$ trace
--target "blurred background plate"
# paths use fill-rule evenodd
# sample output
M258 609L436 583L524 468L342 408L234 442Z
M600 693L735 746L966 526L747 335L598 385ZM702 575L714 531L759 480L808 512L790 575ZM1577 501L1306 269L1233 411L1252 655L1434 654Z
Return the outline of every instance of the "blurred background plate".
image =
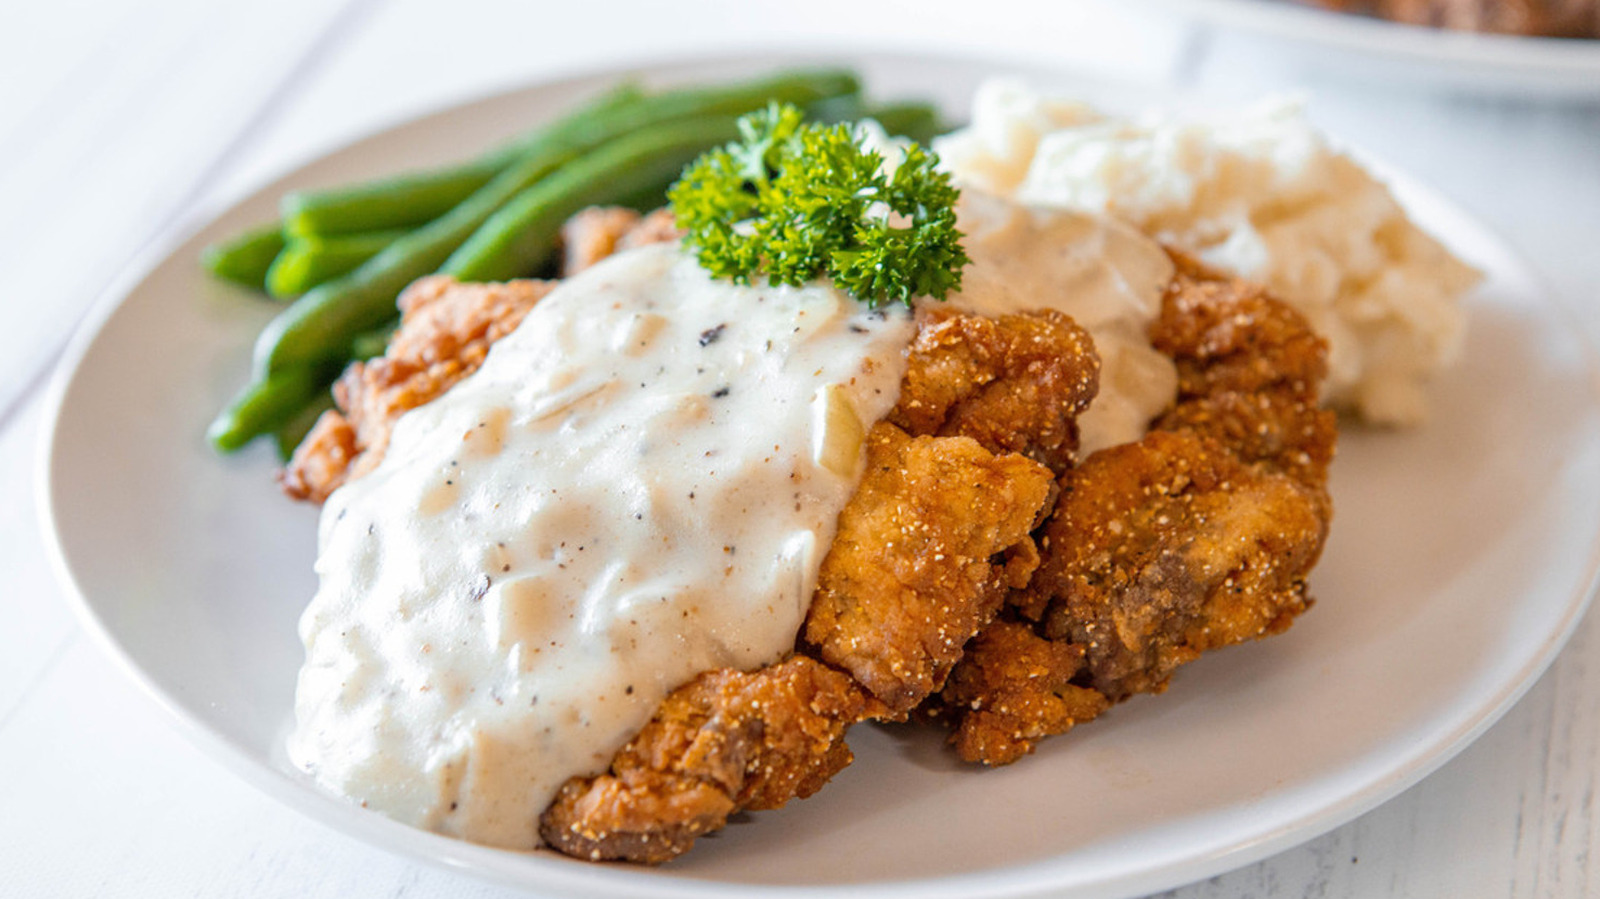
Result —
M1148 0L1177 14L1272 39L1283 56L1326 74L1338 73L1353 81L1397 80L1422 86L1480 94L1600 100L1600 39L1545 38L1456 32L1394 23L1363 16L1334 12L1287 0ZM1307 47L1322 52L1307 55Z

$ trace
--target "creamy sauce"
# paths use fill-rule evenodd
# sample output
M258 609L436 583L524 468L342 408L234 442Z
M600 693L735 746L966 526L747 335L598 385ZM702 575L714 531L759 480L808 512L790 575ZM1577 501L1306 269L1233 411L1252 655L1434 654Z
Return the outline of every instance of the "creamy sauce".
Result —
M1172 262L1159 245L1132 228L1100 216L1061 210L1031 209L970 190L963 194L958 217L965 236L963 244L973 262L964 273L963 290L949 299L953 306L991 316L1045 308L1065 312L1090 333L1101 358L1100 390L1088 411L1079 418L1080 455L1141 438L1152 419L1175 400L1177 373L1170 359L1151 348L1147 332L1159 313L1163 294L1174 273Z
M320 527L319 589L300 623L308 658L299 678L291 758L325 785L403 822L490 845L533 848L538 816L566 778L605 770L615 751L643 726L668 692L709 668L758 668L792 649L840 511L858 482L863 430L895 405L913 325L903 309L876 315L831 287L755 288L715 282L672 244L624 253L570 280L538 304L519 329L496 345L477 374L399 421L382 465L329 498Z

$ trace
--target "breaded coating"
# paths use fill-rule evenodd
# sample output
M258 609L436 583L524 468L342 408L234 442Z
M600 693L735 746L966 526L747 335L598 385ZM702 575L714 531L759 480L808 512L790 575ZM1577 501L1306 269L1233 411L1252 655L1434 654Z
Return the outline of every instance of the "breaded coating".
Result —
M1178 269L1151 335L1153 346L1173 359L1180 375L1177 406L1155 422L1154 429L1188 431L1212 437L1247 462L1261 462L1317 489L1325 486L1336 443L1336 416L1320 406L1319 388L1327 373L1326 345L1293 309L1275 300L1256 284L1216 276L1186 257L1174 253Z
M596 206L581 210L566 221L560 229L563 258L561 273L563 277L568 277L593 265L616 252L618 240L636 225L641 217L637 211L624 207L604 207Z
M1164 691L1174 669L1211 649L1283 631L1308 604L1304 580L1322 548L1328 527L1317 492L1286 476L1246 465L1218 442L1195 434L1154 431L1138 442L1097 452L1063 479L1061 498L1041 537L1044 562L1016 606L1023 616L1039 621L1041 636L1082 646L1085 656L1083 683L1116 702L1136 693Z
M1316 404L1326 367L1324 345L1297 314L1250 284L1216 277L1186 258L1175 258L1179 267L1151 336L1156 347L1174 358L1180 374L1179 399L1143 440L1101 451L1060 475L1060 499L1039 537L1043 562L1029 586L1012 594L1000 622L1001 636L980 635L940 696L921 713L954 724L952 740L963 758L1001 765L1027 754L1038 739L1088 720L1041 701L1069 685L1092 691L1107 703L1166 688L1175 669L1212 649L1281 632L1311 603L1304 582L1324 546L1332 510L1325 483L1337 433L1333 415ZM1042 683L1028 684L1015 675L1036 662ZM1053 667L1038 640L1064 648ZM1063 682L1064 662L1078 654L1082 665Z
M908 371L899 403L889 419L911 433L971 437L993 452L1019 452L1058 471L1074 461L1077 445L1076 417L1086 409L1098 389L1099 361L1088 333L1061 312L1049 311L991 318L936 308L919 312L919 332L908 354Z
M840 515L837 534L821 571L801 644L822 660L847 671L897 716L908 712L940 686L967 641L996 613L1008 589L1024 586L1039 560L1029 537L1052 492L1049 470L1016 454L994 455L969 438L911 437L887 421L874 427L868 437L868 468L858 491Z
M676 240L682 237L683 231L677 227L671 208L662 207L646 214L634 226L618 238L615 251L620 252L637 247Z
M635 247L678 239L681 234L674 223L670 210L663 208L643 216L634 210L624 207L591 207L577 213L564 224L560 232L563 246L562 277L569 277L616 253Z
M686 851L697 837L723 826L729 815L741 809L770 809L812 794L853 759L842 735L849 725L882 711L848 676L800 655L750 674L727 670L708 672L671 694L645 729L617 754L607 775L569 780L540 820L540 836L551 847L577 857L659 863Z
M966 761L1005 765L1033 751L1036 740L1093 719L1110 705L1101 692L1071 683L1084 667L1084 648L1078 644L1041 638L1026 624L1000 619L969 642L963 663L956 667L940 697L946 705L961 709L961 726L951 742L958 756Z
M462 284L447 276L430 276L412 283L397 300L403 318L384 356L351 364L333 388L337 408L323 414L280 475L280 483L288 496L320 503L340 485L371 470L382 460L394 424L404 412L435 398L479 367L493 342L514 330L534 304L554 288L554 282L525 280L486 284Z

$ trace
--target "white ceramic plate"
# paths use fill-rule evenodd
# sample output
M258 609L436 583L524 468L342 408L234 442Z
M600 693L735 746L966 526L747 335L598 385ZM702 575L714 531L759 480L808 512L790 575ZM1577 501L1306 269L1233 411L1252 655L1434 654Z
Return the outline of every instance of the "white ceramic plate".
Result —
M1287 0L1160 0L1175 10L1223 25L1279 39L1292 46L1301 62L1331 66L1357 80L1407 82L1480 93L1600 99L1600 40L1543 38L1465 33L1401 24L1311 7ZM1322 58L1304 56L1307 47L1322 51Z
M590 896L750 896L762 888L790 895L1126 895L1172 886L1255 860L1344 822L1407 787L1468 743L1508 708L1550 662L1583 609L1595 576L1600 507L1600 414L1594 365L1575 328L1503 243L1454 207L1405 180L1397 184L1416 215L1489 277L1474 299L1467 361L1437 385L1434 423L1410 433L1348 433L1334 472L1337 524L1312 586L1320 602L1287 636L1213 655L1181 671L1167 695L1136 698L1012 767L989 771L960 766L924 729L860 727L851 736L859 760L816 798L737 822L674 864L653 871L485 849L403 827L323 793L283 763L280 750L301 655L295 620L312 591L315 511L278 496L266 446L218 459L202 439L207 420L246 376L251 339L274 308L203 277L194 261L201 245L268 218L281 191L469 154L602 86L604 76L521 90L425 117L321 158L246 198L149 260L78 340L59 381L42 482L60 568L90 629L206 749L273 796L332 826L386 848L504 882ZM972 85L993 67L944 59L855 59L881 97L917 91L961 109ZM669 81L723 77L781 63L768 60L652 67L650 76ZM1059 73L1034 75L1049 86L1117 103L1116 91Z

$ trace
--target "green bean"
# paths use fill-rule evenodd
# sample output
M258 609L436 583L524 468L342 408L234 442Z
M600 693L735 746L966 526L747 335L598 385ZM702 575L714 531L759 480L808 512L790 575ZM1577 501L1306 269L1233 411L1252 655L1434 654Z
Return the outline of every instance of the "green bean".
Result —
M938 111L933 105L920 101L905 101L868 107L863 117L874 119L892 136L904 137L925 145L934 137L943 132L943 128Z
M208 246L202 251L201 260L203 267L214 276L262 291L268 269L285 244L281 229L277 224L252 229L226 241Z
M276 430L273 436L281 460L287 462L324 412L335 407L332 390L325 389L318 392ZM398 324L397 318L381 328L359 335L353 343L353 358L359 362L384 354Z
M243 446L257 435L273 432L300 410L320 390L328 383L322 373L309 368L295 368L282 371L250 383L209 426L207 437L218 450L230 452Z
M327 236L415 227L439 217L474 193L523 156L538 149L550 129L539 129L468 163L431 170L408 172L354 185L292 192L284 196L280 206L286 232L292 236ZM634 84L625 84L606 92L583 108L584 115L604 115L618 108L639 102L644 93Z
M273 434L280 460L286 462L291 458L295 450L314 426L323 413L335 405L331 391L325 389L318 392L297 411L292 414Z
M392 337L399 324L398 317L383 326L360 334L352 342L351 359L357 361L363 361L384 354Z
M549 127L540 145L441 217L406 235L347 275L312 289L267 325L256 344L257 372L267 374L314 363L346 358L353 335L376 326L393 314L393 300L408 282L434 271L503 204L571 159L621 136L658 123L722 113L737 114L763 105L771 98L793 102L813 102L820 97L856 89L855 77L845 72L790 73L738 86L674 91L615 107L602 116L584 108Z
M526 189L493 216L445 262L440 271L468 282L501 280L531 273L552 254L558 229L572 215L588 206L616 201L650 188L669 184L687 164L708 149L738 137L735 117L717 116L669 123L635 132L607 144L565 166L550 177Z
M548 127L534 132L472 162L453 167L398 175L361 185L291 193L284 198L282 207L286 232L292 235L328 235L416 226L440 216L526 154L544 149L552 136ZM851 72L821 70L780 73L762 80L726 86L688 88L647 96L636 85L625 85L609 92L587 106L587 116L605 117L632 107L647 107L656 111L650 122L692 114L747 112L772 99L803 104L834 97L848 97L859 93L859 82Z
M353 270L405 234L403 230L387 231L328 236L292 236L267 271L265 281L267 293L273 297L286 298L297 296L316 286Z

